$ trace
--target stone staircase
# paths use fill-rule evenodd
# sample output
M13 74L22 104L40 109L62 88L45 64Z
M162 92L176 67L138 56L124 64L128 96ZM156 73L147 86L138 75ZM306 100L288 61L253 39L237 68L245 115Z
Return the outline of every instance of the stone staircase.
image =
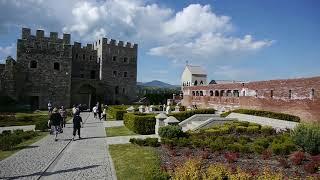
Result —
M189 130L194 131L198 130L202 128L209 127L215 124L220 124L224 123L228 121L237 120L233 118L223 118L219 116L221 115L215 114L196 114L179 123L179 126L181 126L184 132Z

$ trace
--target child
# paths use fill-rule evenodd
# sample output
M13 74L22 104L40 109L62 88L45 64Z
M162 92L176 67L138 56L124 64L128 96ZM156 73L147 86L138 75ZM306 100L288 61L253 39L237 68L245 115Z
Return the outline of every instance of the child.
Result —
M94 106L93 109L94 118L97 118L97 113L98 109L97 106Z
M103 110L102 117L106 122L107 110L107 105L105 105Z

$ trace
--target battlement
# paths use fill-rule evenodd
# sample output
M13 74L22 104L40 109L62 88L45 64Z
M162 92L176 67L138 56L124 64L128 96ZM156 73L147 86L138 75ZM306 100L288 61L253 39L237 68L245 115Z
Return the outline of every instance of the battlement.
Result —
M100 39L95 42L96 46L100 45L102 42L102 45L108 45L121 47L132 48L137 48L138 46L138 44L133 44L129 42L124 43L124 41L120 41L120 40L118 41L114 39L102 38Z
M22 28L22 30L21 39L28 40L43 41L47 41L64 44L70 44L71 35L69 34L63 34L63 37L61 38L60 39L57 32L50 32L50 36L49 37L45 37L45 33L44 30L38 30L36 31L36 35L32 35L31 33L31 29L27 28Z
M78 49L89 50L94 50L93 45L91 44L86 44L86 46L81 46L83 45L79 42L74 42L74 46L73 44L74 48Z

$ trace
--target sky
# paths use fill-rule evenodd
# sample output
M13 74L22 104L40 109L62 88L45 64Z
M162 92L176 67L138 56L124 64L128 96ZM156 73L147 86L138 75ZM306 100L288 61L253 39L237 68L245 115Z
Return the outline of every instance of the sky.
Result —
M21 34L21 27L31 28L34 35L37 29L44 29L48 37L50 31L59 32L60 38L65 33L71 33L72 41L79 41L83 43L92 43L99 37L103 36L109 38L131 42L138 44L138 81L143 82L158 80L173 84L180 84L180 78L186 64L203 66L208 75L208 80L244 80L249 81L320 76L320 0L270 0L266 1L254 0L244 0L240 1L228 0L181 0L177 1L167 0L0 0L0 63L4 61L7 56L16 56L16 43Z

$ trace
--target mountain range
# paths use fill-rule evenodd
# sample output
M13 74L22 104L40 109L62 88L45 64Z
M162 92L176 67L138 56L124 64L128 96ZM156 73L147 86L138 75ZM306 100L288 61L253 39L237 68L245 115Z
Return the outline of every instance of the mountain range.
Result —
M150 82L137 82L137 85L140 86L150 87L165 88L176 88L180 86L178 85L172 85L167 83L161 82L163 81L154 80Z

